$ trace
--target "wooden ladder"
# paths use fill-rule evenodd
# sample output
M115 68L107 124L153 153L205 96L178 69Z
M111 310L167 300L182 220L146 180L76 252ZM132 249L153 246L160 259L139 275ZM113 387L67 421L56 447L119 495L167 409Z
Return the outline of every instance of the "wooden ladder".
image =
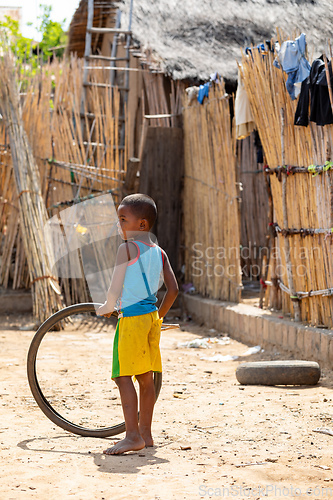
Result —
M85 43L83 78L83 88L80 111L81 115L81 126L83 132L85 123L85 116L94 120L95 114L85 112L85 105L87 90L88 87L96 86L94 87L117 89L121 92L121 107L119 120L121 124L119 144L117 148L121 157L121 153L125 148L125 113L128 100L129 84L131 32L133 3L133 0L130 1L129 21L129 25L127 30L120 28L121 22L121 12L119 8L117 11L115 28L109 28L93 27L94 9L96 7L110 6L110 0L88 0L88 10ZM110 34L114 34L110 57L101 55L92 55L92 34ZM98 60L110 62L110 66L104 68L110 70L110 79L109 83L96 83L88 81L89 70L93 69L89 62ZM126 46L125 44L126 53L125 57L117 57L118 40L120 34L126 35ZM125 73L124 82L124 86L117 85L117 72L121 71ZM125 63L125 67L117 67L117 61L121 61Z

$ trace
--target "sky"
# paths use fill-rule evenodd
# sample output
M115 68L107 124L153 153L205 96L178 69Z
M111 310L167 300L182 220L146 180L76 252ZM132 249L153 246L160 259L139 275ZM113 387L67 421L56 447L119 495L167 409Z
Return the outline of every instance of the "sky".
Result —
M21 12L21 31L23 35L29 38L32 38L37 41L40 41L41 37L39 33L34 28L38 23L37 17L42 13L39 7L40 4L52 5L51 20L61 22L65 19L67 20L64 26L65 31L68 28L74 13L80 2L80 0L0 0L0 7L6 6L13 7L22 7ZM27 22L33 22L34 27L27 26Z

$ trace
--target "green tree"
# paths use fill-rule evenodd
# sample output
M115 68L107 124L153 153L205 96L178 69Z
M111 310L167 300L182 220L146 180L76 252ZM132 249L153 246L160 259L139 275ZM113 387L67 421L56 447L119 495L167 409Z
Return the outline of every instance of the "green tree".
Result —
M62 57L67 39L67 36L63 29L65 18L62 23L51 21L52 7L44 4L40 4L41 14L38 18L39 24L36 29L42 34L42 39L39 44L30 39L23 36L19 29L19 22L7 16L5 21L0 22L0 28L2 35L0 41L1 47L9 47L15 55L19 65L28 63L32 69L36 69L40 62L38 59L37 52L42 53L45 62L53 54L58 57ZM60 46L60 48L54 51L49 49Z
M33 40L25 37L20 33L18 21L13 19L8 16L5 16L5 21L0 22L1 38L1 42L0 43L2 47L9 47L15 55L19 63L24 63L22 62L31 57L33 45Z
M40 8L42 9L42 14L38 18L40 24L38 30L42 35L42 40L39 45L40 49L44 55L44 59L46 59L52 55L52 51L49 49L56 47L61 47L55 51L57 57L61 57L64 52L64 47L67 40L67 36L63 29L64 24L66 20L65 18L61 23L57 22L51 20L52 7L44 4L40 4Z

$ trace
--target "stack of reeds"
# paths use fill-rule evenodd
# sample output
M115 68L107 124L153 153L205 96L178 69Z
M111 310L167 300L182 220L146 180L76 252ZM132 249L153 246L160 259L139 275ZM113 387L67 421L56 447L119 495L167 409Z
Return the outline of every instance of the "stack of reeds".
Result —
M86 113L83 121L80 108L82 88L83 62L73 56L70 60L56 61L39 69L36 75L29 77L21 73L19 78L25 78L25 93L20 95L23 123L39 173L42 197L50 217L84 199L110 192L116 203L119 201L126 172L127 160L127 142L124 149L119 147L120 115L120 97L117 89L94 87L88 89L85 104ZM17 288L29 286L30 281L26 251L22 241L21 220L19 216L19 202L24 194L19 198L13 183L13 149L8 142L9 129L7 123L0 122L0 208L1 212L0 227L0 284ZM85 280L62 278L60 283L66 304L88 301L89 297ZM100 71L91 70L90 81L101 81ZM125 113L125 130L128 126L127 113ZM17 82L21 87L22 80Z
M279 285L283 311L295 314L299 308L301 320L317 325L333 326L333 298L329 291L333 286L333 271L332 234L329 229L333 227L332 202L332 189L333 175L332 168L315 176L306 168L312 164L323 165L326 160L330 160L333 149L333 126L318 127L313 122L307 127L294 127L294 118L297 102L291 100L285 86L286 76L281 70L273 66L274 55L269 52L264 56L253 48L251 57L243 55L243 75L244 83L251 105L252 111L264 150L270 172L278 167L291 166L306 167L298 173L288 173L288 168L277 169L277 175L271 175L271 184L274 208L274 220L269 223L277 223L280 229L288 231L278 231L276 251L272 255L268 280ZM267 294L267 305L271 305L276 298L272 292L273 287L269 287L271 292ZM301 234L300 229L316 230L316 234ZM296 230L296 234L290 234L290 229Z
M30 279L33 293L33 314L41 321L45 320L48 316L60 308L62 304L59 287L56 279L52 274L49 255L52 249L45 236L44 227L47 221L47 214L41 191L40 175L25 132L23 127L18 96L18 90L14 75L14 64L9 53L5 53L0 63L0 80L1 112L5 121L7 131L9 138L19 211L20 231L25 253L27 259ZM15 216L15 228L13 232L14 237L17 230L18 220Z
M221 83L215 90L211 88L208 100L201 105L196 101L192 106L184 107L183 115L184 123L184 148L185 162L184 185L184 226L186 281L192 283L197 291L208 297L235 302L240 300L241 283L240 262L239 194L236 182L236 168L235 143L232 134L229 100L225 95L224 83Z

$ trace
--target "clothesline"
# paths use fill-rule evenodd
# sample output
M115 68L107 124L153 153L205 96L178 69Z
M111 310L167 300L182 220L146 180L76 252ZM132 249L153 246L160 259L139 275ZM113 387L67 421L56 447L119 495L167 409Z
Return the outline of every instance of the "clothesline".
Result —
M284 165L273 168L271 168L267 165L264 166L264 171L268 174L272 175L273 174L279 174L283 173L287 175L298 173L309 173L313 175L313 177L321 173L326 172L332 169L333 170L333 161L327 161L322 165L316 165L312 164L307 167Z

